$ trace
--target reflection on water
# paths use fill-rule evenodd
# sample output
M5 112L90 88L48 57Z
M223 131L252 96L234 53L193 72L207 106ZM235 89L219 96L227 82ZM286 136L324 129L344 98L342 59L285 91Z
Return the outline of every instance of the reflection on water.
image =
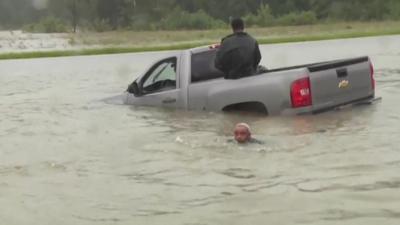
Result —
M400 71L398 54L392 54L394 47L400 47L399 36L267 46L262 46L265 64L272 68L280 65L305 63L336 58L357 56L368 52L375 64L378 96L384 97L382 102L372 105L344 109L311 116L283 117L264 117L258 115L187 111L107 104L101 100L119 93L156 58L161 58L163 53L152 53L46 59L0 61L0 179L1 222L7 224L73 224L262 224L266 222L276 224L397 224L400 216L398 191L400 187L398 142L400 108L397 103L400 95L398 75ZM250 124L257 139L263 140L267 144L241 146L228 141L232 136L232 128L236 122L246 122ZM295 59L299 49L313 54ZM271 60L275 55L283 61ZM328 57L325 52L333 52Z

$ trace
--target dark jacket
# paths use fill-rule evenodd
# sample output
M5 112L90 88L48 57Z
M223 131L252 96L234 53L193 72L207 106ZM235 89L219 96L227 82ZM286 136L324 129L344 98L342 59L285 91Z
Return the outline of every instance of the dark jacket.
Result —
M215 67L225 73L225 79L236 79L242 77L254 75L258 65L261 59L261 55L257 41L251 36L244 32L238 32L230 35L222 39L221 45L217 52L215 62Z

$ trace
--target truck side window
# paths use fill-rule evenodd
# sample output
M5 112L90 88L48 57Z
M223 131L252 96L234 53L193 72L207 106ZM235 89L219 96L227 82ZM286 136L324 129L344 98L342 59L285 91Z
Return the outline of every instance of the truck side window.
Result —
M193 54L191 58L192 58L191 65L191 82L193 83L207 80L219 78L224 76L223 72L215 68L215 64L214 63L216 55L216 49L213 49L202 52Z
M145 94L150 93L164 91L174 89L176 89L176 73L177 75L176 69L177 61L176 57L172 57L174 58L169 58L161 61L155 64L148 72L145 76L142 82L142 89Z

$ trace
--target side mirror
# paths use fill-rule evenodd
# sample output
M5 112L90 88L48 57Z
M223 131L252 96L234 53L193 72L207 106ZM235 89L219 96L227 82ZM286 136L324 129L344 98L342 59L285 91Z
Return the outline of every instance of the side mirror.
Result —
M142 93L136 81L133 82L133 83L129 85L127 91L130 93L134 94L134 96L141 96L142 94Z

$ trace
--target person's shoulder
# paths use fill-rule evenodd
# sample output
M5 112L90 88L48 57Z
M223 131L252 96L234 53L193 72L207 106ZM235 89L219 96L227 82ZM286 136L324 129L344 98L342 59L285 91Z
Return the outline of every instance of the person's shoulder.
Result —
M252 37L250 34L244 31L240 31L242 32L237 32L236 34L237 36L241 36Z
M238 37L241 37L242 39L245 38L247 40L257 43L257 40L252 36L246 32L240 32L239 34L238 32Z
M226 142L229 143L236 143L236 140L232 139L227 139Z
M247 37L255 41L256 42L258 41L251 35L247 33L246 32Z
M230 39L234 37L234 34L229 34L231 35L228 35L223 38L222 38L221 42L223 42Z
M256 144L261 144L259 145L265 144L265 142L255 138L251 138L249 141L249 143Z

